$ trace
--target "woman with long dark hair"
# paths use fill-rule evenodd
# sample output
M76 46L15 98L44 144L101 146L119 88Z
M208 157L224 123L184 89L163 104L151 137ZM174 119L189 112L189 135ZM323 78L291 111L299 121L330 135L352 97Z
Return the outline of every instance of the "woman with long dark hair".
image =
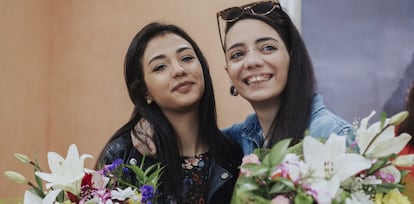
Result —
M212 83L207 62L198 46L186 32L176 26L157 23L150 23L140 30L131 42L125 58L124 73L129 95L134 105L131 119L112 136L101 153L98 162L108 164L117 159L123 159L126 163L139 164L143 157L132 145L132 140L137 134L134 128L143 117L150 122L155 146L157 148L156 159L145 158L146 166L159 162L165 167L161 179L160 191L162 195L158 203L229 203L241 160L242 154L240 147L228 138L218 129L216 115L215 102Z
M305 130L308 134L315 137L328 138L332 132L338 135L348 135L348 145L353 139L350 124L326 109L321 95L316 92L316 82L313 67L305 45L298 31L288 15L282 8L278 1L260 1L249 4L225 9L217 13L217 20L221 42L224 50L226 62L226 70L231 80L232 84L230 91L232 95L240 95L250 103L256 113L248 116L244 122L232 126L224 131L229 136L240 143L245 154L251 153L257 147L270 147L282 139L291 138L294 145L304 138ZM224 38L222 40L220 21L225 21Z
M251 154L255 148L272 146L282 139L292 138L292 145L301 141L306 133L311 136L326 139L333 133L347 137L347 145L351 144L354 139L353 127L346 121L329 111L324 104L322 96L316 92L316 81L311 60L300 34L288 15L282 8L278 1L259 1L238 7L233 7L217 12L217 21L220 38L226 61L226 70L231 80L230 94L234 96L239 95L250 103L255 112L247 117L243 122L235 124L223 130L223 132L241 145L244 154ZM140 134L141 140L133 143L140 152L150 155L157 150L151 145L150 134ZM225 20L224 36L223 37L220 23Z

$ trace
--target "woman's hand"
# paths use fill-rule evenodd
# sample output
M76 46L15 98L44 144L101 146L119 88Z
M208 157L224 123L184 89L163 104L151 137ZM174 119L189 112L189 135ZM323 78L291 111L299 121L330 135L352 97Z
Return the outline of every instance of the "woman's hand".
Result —
M146 156L155 157L157 151L154 143L153 140L154 131L153 130L150 123L146 120L142 118L141 119L135 126L133 130L131 130L131 138L133 145L141 154Z

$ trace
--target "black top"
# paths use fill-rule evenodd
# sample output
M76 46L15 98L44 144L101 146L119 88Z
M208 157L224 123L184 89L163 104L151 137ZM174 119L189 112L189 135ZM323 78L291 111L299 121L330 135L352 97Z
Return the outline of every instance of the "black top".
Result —
M207 198L208 186L208 175L211 162L210 154L208 152L206 153L190 157L182 157L181 160L183 170L182 175L182 187L181 200L186 204L202 203L206 203Z
M203 158L197 162L196 166L193 166L193 170L189 171L184 167L182 176L183 185L180 190L181 194L189 203L194 203L192 199L198 200L202 199L206 199L206 203L230 203L233 190L239 172L239 168L243 155L240 146L235 143L225 136L217 146L217 150L220 151L221 158L213 158L210 153L199 155ZM135 163L136 164L140 164L143 156L133 147L129 130L125 131L106 145L101 153L99 163L110 164L117 159L121 159L127 164ZM173 199L172 199L168 192L160 192L158 203L178 203ZM147 167L158 162L157 159L146 157L144 161L144 167ZM190 183L195 181L200 183L196 185L187 185ZM193 176L192 181L188 180L189 176ZM187 164L183 166L189 167L189 165ZM202 176L199 178L196 176Z

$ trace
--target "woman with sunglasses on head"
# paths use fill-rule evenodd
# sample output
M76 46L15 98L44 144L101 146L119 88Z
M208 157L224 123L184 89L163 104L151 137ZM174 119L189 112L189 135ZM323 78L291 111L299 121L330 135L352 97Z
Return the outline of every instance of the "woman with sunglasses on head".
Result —
M292 138L292 145L298 143L304 136L305 132L314 137L328 138L332 132L338 135L347 135L347 143L351 144L353 137L352 126L347 122L326 109L321 95L315 92L316 83L312 63L300 34L288 15L282 9L278 1L260 1L246 5L225 9L217 13L217 21L221 43L225 54L226 64L226 70L233 84L229 90L232 95L240 95L250 103L255 112L247 117L245 121L225 129L222 131L241 145L245 155L252 153L255 148L272 146L279 141L286 138ZM157 151L152 146L148 135L141 134L141 142L134 142L135 147L141 152L149 154ZM224 40L222 38L222 32L220 26L220 18L225 21Z
M129 95L134 105L131 119L112 136L101 153L97 165L109 164L118 159L122 159L126 164L140 164L144 156L132 146L131 135L136 135L134 128L142 117L151 123L151 129L154 135L153 140L157 149L156 159L147 157L144 161L147 167L159 161L164 168L159 189L161 196L157 203L229 203L238 173L238 167L241 162L242 152L239 146L228 138L224 136L217 126L214 97L212 83L207 62L198 46L186 32L176 26L157 23L150 23L140 30L133 39L128 49L125 60L124 74Z
M219 19L220 17L226 22L224 40L221 40L227 65L226 70L232 82L231 95L240 95L250 103L256 113L247 117L245 121L224 130L226 134L241 144L244 154L249 154L257 147L270 147L280 140L287 138L292 138L292 144L299 143L308 129L310 136L328 138L332 132L338 135L351 135L352 125L327 110L323 102L322 96L315 92L316 83L312 63L300 34L288 15L282 9L278 1L261 1L239 7L234 7L218 12L217 16L220 38L221 34ZM352 136L350 136L348 143L352 141Z

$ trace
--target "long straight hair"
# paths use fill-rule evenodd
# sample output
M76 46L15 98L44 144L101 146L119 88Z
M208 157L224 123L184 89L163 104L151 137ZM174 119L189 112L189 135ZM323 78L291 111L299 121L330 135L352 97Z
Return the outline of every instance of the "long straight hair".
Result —
M154 140L157 150L157 159L165 166L165 170L163 174L161 187L164 191L172 194L178 197L180 188L176 188L182 184L177 175L180 175L182 169L180 161L180 154L178 140L174 128L156 103L147 104L145 98L147 90L144 78L142 59L148 43L157 36L161 36L167 34L174 34L183 38L191 44L201 64L204 77L205 89L200 101L199 110L199 118L198 122L199 126L198 135L202 142L206 143L214 160L220 160L221 150L220 146L223 142L224 136L217 127L217 123L215 101L212 82L207 62L200 49L191 37L182 29L174 25L168 25L155 22L147 25L140 30L132 40L126 54L124 66L124 75L126 84L130 98L134 105L134 109L131 116L130 120L113 135L109 142L121 136L126 132L130 132L141 118L145 118L151 124L154 131Z
M405 133L407 133L411 135L412 136L414 136L414 81L412 81L409 92L407 96L406 106L406 110L407 110L409 114L407 118L402 122L398 128L398 134ZM409 142L410 145L414 146L414 140L412 137L411 140Z
M292 139L291 145L298 143L302 139L307 128L310 122L312 102L316 87L316 81L313 68L310 57L300 34L290 18L281 8L277 8L267 15L257 15L245 12L235 21L226 23L226 35L231 27L241 20L246 19L254 19L262 21L274 29L280 36L286 46L290 56L290 60L287 83L285 88L281 94L281 105L277 115L275 115L267 136L271 137L269 147L273 146L274 144L283 139L288 138Z

